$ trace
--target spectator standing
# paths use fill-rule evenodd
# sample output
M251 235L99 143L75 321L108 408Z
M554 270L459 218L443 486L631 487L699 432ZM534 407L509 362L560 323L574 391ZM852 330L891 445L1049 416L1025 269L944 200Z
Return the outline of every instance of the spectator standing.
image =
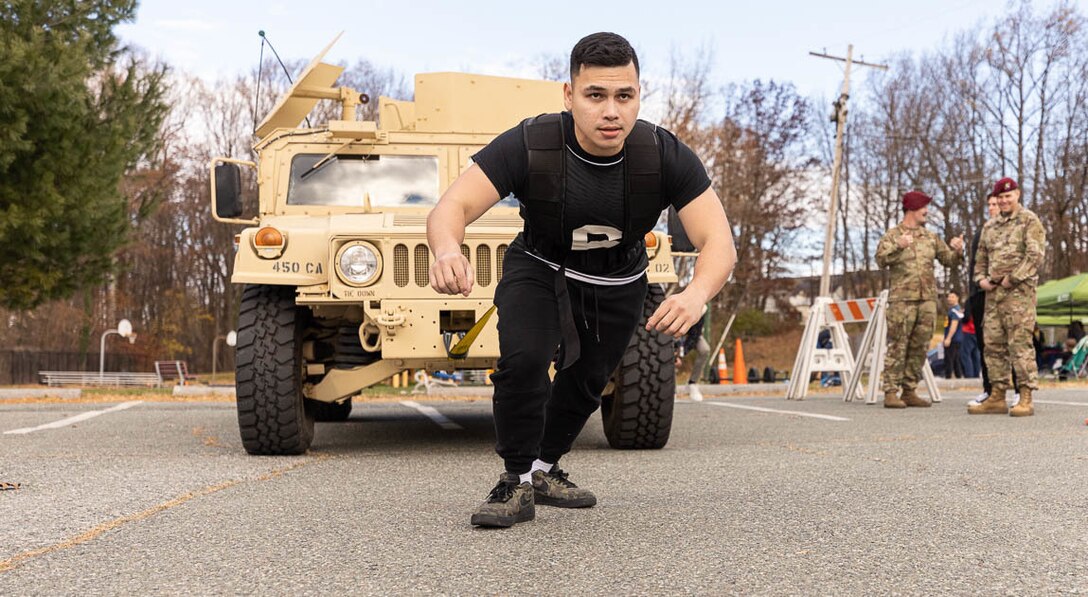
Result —
M980 376L981 362L981 354L978 347L976 328L973 317L969 314L966 314L963 321L962 330L962 342L960 348L960 358L963 368L964 374L966 378L976 378Z
M1038 388L1038 370L1032 347L1032 332L1035 325L1038 273L1046 250L1046 233L1037 215L1021 205L1021 190L1012 178L1004 178L996 182L993 193L997 198L1000 214L984 225L972 277L987 294L988 309L983 324L987 341L984 358L993 375L992 391L987 399L980 404L967 406L970 414L1008 414L1019 417L1034 415L1033 394ZM1020 398L1017 405L1008 410L1005 396L1010 386L1012 371L1016 372Z
M905 193L902 200L903 220L882 237L877 247L876 260L878 267L890 269L890 284L887 315L888 339L883 373L884 407L889 408L928 407L930 403L917 395L915 389L921 376L927 350L936 322L938 296L934 270L934 259L949 267L957 265L962 261L963 237L952 238L947 244L933 232L925 229L926 216L931 198L918 190Z
M944 361L945 365L944 370L946 379L959 378L965 378L964 370L960 355L960 349L963 337L961 325L964 318L963 310L959 303L959 298L957 293L953 291L948 293L946 300L948 308L943 340L945 357Z
M967 311L975 325L977 346L980 357L980 373L983 385L983 392L974 398L969 404L979 404L987 399L992 389L988 367L985 357L985 337L983 324L985 315L986 303L986 293L980 286L973 273L975 269L976 258L982 235L983 227L979 227L974 236L969 255L970 294ZM997 196L991 193L987 195L987 215L989 221L995 218L1000 214ZM1012 386L1017 388L1017 379L1015 370L1012 371ZM1014 395L1014 399L1018 399L1018 395Z

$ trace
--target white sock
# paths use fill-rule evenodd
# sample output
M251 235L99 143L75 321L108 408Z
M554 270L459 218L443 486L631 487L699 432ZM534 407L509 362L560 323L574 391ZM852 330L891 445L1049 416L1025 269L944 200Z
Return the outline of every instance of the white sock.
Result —
M529 474L538 470L542 471L546 473L550 472L554 466L554 463L548 463L543 461L537 458L533 463Z
M519 483L527 483L531 484L532 480L531 471L529 473L519 474Z

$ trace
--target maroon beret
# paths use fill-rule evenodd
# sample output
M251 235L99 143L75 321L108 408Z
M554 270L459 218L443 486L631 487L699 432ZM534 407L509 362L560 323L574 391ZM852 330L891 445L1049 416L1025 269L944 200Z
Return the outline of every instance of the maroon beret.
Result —
M996 196L1009 191L1016 190L1019 188L1017 183L1014 179L1006 177L997 181L994 186L992 195Z
M911 211L919 209L929 204L932 200L930 197L918 191L912 191L905 193L902 199L903 207L906 210Z

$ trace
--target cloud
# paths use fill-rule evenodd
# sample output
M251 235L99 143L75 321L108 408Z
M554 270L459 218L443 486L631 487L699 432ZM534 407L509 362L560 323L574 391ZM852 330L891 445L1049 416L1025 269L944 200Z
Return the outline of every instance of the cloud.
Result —
M223 23L197 19L163 19L155 22L156 26L166 30L182 32L204 32L216 30L222 27Z

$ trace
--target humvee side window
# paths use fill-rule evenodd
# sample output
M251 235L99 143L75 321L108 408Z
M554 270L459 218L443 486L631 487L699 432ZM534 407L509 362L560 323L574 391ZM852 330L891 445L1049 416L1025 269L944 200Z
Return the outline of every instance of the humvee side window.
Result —
M439 161L437 156L354 155L340 154L321 162L327 156L319 154L298 154L292 160L287 199L288 205L364 206L364 195L369 194L371 207L427 206L436 204L439 196Z

